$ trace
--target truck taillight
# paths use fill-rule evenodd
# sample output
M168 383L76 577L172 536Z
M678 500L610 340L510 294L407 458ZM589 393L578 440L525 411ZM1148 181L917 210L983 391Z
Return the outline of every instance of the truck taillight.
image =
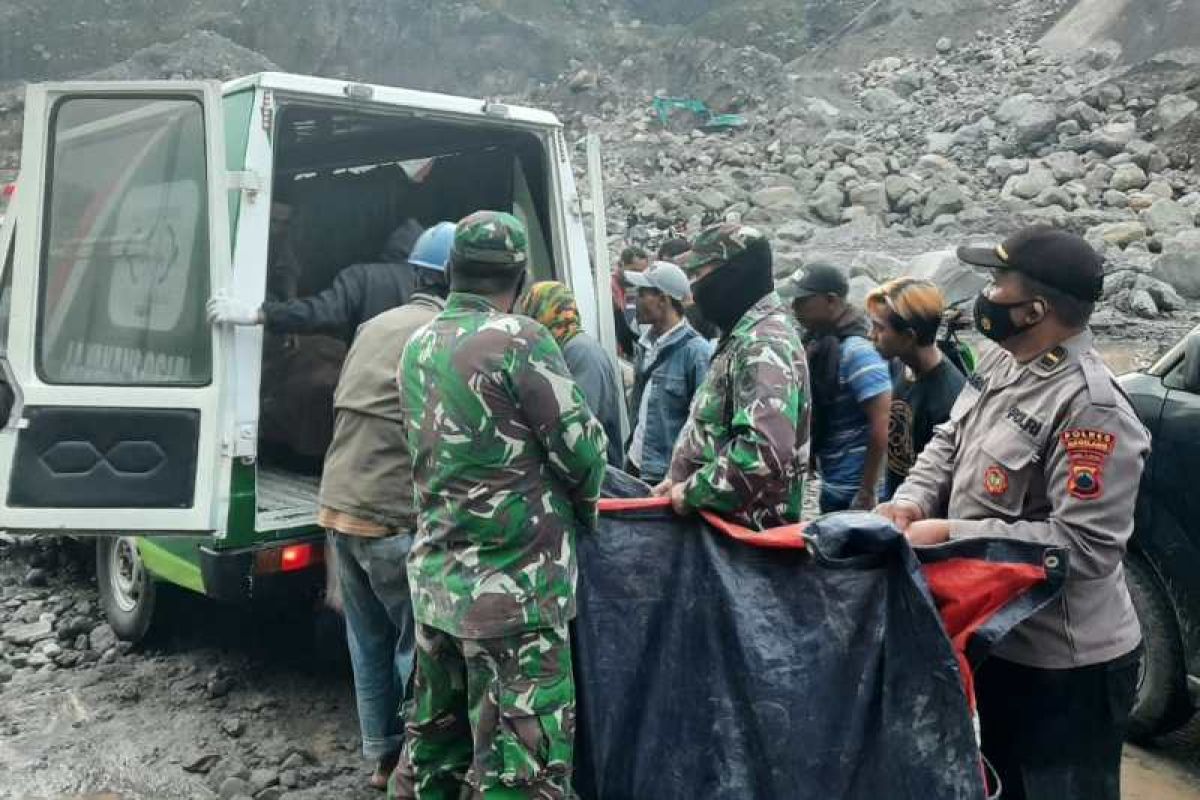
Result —
M323 561L323 551L318 544L309 542L259 550L255 554L255 573L260 574L287 573L306 569Z

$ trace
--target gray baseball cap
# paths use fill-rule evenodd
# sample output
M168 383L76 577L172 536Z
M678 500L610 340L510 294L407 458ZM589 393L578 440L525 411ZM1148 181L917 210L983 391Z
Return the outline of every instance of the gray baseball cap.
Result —
M642 272L625 272L625 282L634 287L656 289L681 302L689 300L691 295L690 282L682 269L675 264L663 261L656 261L648 268Z

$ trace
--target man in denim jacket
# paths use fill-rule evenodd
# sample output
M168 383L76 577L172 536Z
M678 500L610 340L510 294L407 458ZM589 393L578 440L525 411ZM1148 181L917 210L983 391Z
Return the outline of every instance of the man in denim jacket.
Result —
M694 330L684 317L684 303L690 299L689 282L682 269L672 263L659 261L643 273L626 272L626 282L637 289L637 321L649 327L637 343L635 358L636 373L631 409L634 427L628 450L629 471L654 485L666 476L675 443L687 419L693 396L706 375L713 352L713 345Z

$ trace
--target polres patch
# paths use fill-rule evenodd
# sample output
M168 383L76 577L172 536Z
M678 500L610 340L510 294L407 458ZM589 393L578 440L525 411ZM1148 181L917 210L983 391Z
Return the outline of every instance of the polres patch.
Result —
M1105 431L1094 429L1068 429L1061 434L1061 442L1067 453L1068 461L1067 490L1069 495L1081 500L1097 499L1103 495L1103 470L1105 463L1114 450L1116 443L1116 435Z
M988 494L994 497L998 497L1003 495L1007 492L1009 485L1008 475L1003 468L997 465L993 465L986 469L984 475L984 487Z

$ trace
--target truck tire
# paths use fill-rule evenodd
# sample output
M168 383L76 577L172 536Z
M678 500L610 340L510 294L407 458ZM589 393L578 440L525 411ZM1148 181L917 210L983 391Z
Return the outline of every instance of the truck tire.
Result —
M1137 697L1130 715L1128 737L1132 741L1141 742L1177 729L1187 722L1193 712L1187 690L1182 645L1174 612L1165 591L1153 570L1140 556L1130 556L1125 561L1127 583L1142 630L1145 652L1139 674Z
M97 543L96 556L96 571L101 606L110 625L119 639L136 643L144 639L154 623L159 603L158 593L155 581L145 567L138 550L136 536L113 536L100 538Z

